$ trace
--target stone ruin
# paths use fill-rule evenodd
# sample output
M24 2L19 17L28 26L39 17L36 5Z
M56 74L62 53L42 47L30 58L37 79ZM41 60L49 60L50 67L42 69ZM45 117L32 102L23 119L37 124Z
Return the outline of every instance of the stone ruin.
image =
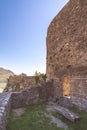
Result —
M63 9L53 20L50 24L48 28L47 36L46 40L47 50L47 60L46 64L47 68L46 67L47 82L41 85L35 85L28 87L23 90L19 92L8 92L0 94L0 130L4 130L6 129L7 121L9 114L10 110L14 108L24 107L25 106L34 104L44 102L51 100L57 100L59 104L66 106L66 107L74 105L78 106L81 109L87 110L87 16L86 18L87 12L87 0L70 0Z
M36 83L36 77L34 76L26 76L28 75L21 73L23 74L17 75L9 76L7 83L7 87L5 88L4 92L13 91L20 91L22 89L31 85L35 85Z
M56 16L50 24L48 28L46 41L47 49L47 55L46 66L47 66L46 70L47 79L53 79L53 83L54 91L55 98L59 98L65 96L70 97L73 103L83 108L87 109L87 0L70 0L60 12Z
M47 81L47 82L40 85L32 85L28 87L27 87L19 92L8 92L0 93L0 130L6 130L6 128L8 120L9 114L12 108L13 109L19 108L21 107L25 107L30 105L42 103L47 101L51 100L51 99L53 96L53 92L52 81Z
M42 74L34 76L27 76L27 75L23 73L19 75L15 75L11 76L13 75L9 76L9 78L7 80L7 84L4 90L4 92L13 91L19 91L25 88L31 86L29 85L34 85L40 83L42 83L46 80L45 75Z

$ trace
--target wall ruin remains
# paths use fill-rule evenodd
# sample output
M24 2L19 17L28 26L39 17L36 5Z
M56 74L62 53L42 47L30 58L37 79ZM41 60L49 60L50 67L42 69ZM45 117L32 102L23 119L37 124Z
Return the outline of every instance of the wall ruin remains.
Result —
M65 83L64 82L64 78L66 77L69 79L70 89L68 88L70 92L70 96L73 102L75 103L76 102L79 106L79 101L81 101L82 106L84 103L87 109L87 104L86 106L87 100L87 92L85 91L87 88L87 0L70 0L65 6L56 16L52 21L49 26L48 28L46 42L47 50L47 54L46 67L47 65L46 71L47 79L53 79L54 83L54 92L55 97L59 98L63 96L64 96L64 91L66 91L63 87ZM76 79L72 77L77 77ZM85 76L85 80L84 78ZM75 97L75 101L74 99Z
M24 89L19 92L8 92L0 93L0 130L6 130L6 128L8 121L9 114L12 108L13 109L23 107L25 107L31 105L40 103L45 102L51 100L51 99L53 96L53 92L52 81L48 81L46 82L41 85L34 85L32 86L31 84L31 86Z

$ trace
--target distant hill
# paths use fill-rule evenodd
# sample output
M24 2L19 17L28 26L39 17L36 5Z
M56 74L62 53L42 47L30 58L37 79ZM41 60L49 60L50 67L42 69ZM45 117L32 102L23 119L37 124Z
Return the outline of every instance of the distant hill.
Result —
M0 81L5 80L11 75L13 75L15 74L11 71L0 67Z
M11 71L0 67L0 92L4 92L3 91L5 88L7 84L7 79L8 79L10 75L14 75L15 74Z

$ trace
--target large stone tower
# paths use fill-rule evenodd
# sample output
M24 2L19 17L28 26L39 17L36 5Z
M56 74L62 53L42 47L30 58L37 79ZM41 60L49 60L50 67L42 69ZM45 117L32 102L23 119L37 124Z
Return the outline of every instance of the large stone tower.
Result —
M50 24L48 28L46 43L47 47L47 68L46 72L47 76L48 79L52 79L56 78L61 77L64 75L75 76L83 75L87 75L87 0L70 0L65 6L58 14L53 20Z
M54 81L54 87L55 87L54 91L54 95L59 96L63 95L63 89L68 88L66 89L70 91L74 89L72 89L70 90L70 85L74 87L71 88L73 88L76 87L74 83L76 83L76 85L78 85L79 83L78 90L80 86L80 91L82 87L82 93L83 89L83 85L85 81L84 89L85 96L87 96L87 92L85 92L85 91L87 88L87 78L86 80L87 72L87 0L70 0L65 6L58 14L53 20L50 24L48 28L46 41L47 49L47 61L46 66L47 64L46 72L48 80L49 79L53 79ZM79 91L77 95L79 95L81 94ZM78 78L78 84L77 83L77 76ZM79 80L80 77L83 80ZM72 77L74 77L73 81L72 78ZM65 88L62 87L65 85ZM70 93L73 95L76 95L74 94Z

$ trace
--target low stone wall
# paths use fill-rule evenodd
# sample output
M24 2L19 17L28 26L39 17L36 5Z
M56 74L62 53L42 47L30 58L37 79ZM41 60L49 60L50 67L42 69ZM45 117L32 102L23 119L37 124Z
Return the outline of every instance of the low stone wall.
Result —
M43 102L49 100L50 100L53 95L52 86L52 82L48 81L49 82L44 83L41 85L35 85L28 87L23 90L19 92L13 92L12 94L12 98L11 96L12 101L11 104L12 108L24 107L25 106L34 104Z
M1 93L0 96L0 130L6 130L7 121L8 119L9 113L11 109L11 93Z
M12 98L11 104L12 108L16 108L23 107L27 105L29 105L37 103L39 100L38 86L32 86L34 87L30 87L19 92L13 92L12 95L11 100Z
M6 130L7 121L8 119L10 110L16 108L23 107L35 104L44 102L45 100L45 102L49 100L53 97L53 88L52 81L48 81L46 82L41 85L36 85L30 86L19 92L15 92L1 93L0 96L0 130Z

